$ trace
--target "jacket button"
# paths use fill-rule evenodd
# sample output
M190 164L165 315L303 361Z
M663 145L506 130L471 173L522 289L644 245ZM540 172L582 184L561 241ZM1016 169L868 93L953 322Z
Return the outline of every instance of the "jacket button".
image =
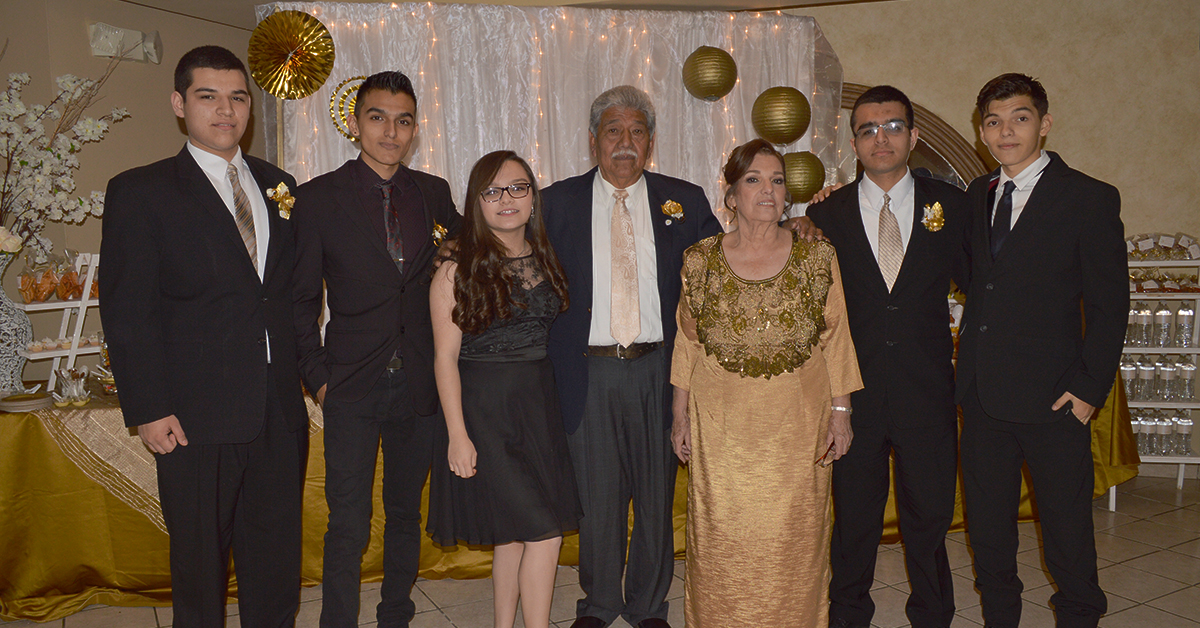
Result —
M404 294L405 290L405 288L403 285L400 290L400 293L403 294Z
M889 305L885 308L889 311L896 311L900 308L894 305Z
M992 290L994 289L994 285L991 283L989 283L985 286L987 290Z
M890 347L896 345L896 341L894 341L888 340L890 341L886 341L886 345Z
M979 327L979 331L981 332L985 332L987 331L987 327L986 325L982 325Z
M256 340L259 345L263 345L266 343L266 339L264 338L260 338Z
M262 300L263 303L268 302L268 298L267 297L263 297Z
M400 333L403 334L405 333L405 327L402 325L399 330Z

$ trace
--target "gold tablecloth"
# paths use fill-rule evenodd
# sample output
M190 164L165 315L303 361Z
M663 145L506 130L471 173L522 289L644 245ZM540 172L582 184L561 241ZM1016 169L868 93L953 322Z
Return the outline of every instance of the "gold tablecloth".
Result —
M98 405L81 410L63 411L47 410L29 414L0 414L0 618L46 621L67 616L90 604L126 606L167 606L170 602L168 543L158 507L152 457L122 425L119 410ZM1092 450L1096 463L1096 494L1136 475L1138 460L1123 396L1117 388L1094 422ZM304 498L302 582L310 586L319 583L327 511L324 501L324 465L319 410L310 406L313 430ZM488 577L491 553L463 548L445 552L425 538L422 549L421 576L429 579ZM378 581L382 576L382 510L379 479L383 468L378 464L370 547L363 557L363 580ZM676 556L683 558L687 472L683 467L677 480L674 523ZM898 541L894 500L888 500L884 543ZM577 536L566 537L559 563L577 563ZM1023 491L1021 517L1027 521L1035 515L1027 491ZM962 530L961 490L952 529ZM230 594L236 596L236 581L231 577Z

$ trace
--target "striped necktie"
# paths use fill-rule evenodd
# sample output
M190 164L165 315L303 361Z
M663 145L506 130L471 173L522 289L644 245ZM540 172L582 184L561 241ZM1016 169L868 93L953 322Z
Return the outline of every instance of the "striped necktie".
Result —
M883 204L880 212L878 232L878 245L879 249L878 262L887 286L890 291L894 285L903 260L904 254L903 246L897 220L890 208L890 197L885 193L883 197Z
M240 183L237 169L232 163L227 166L227 175L232 187L234 198L234 215L237 226L256 272L258 271L258 261L256 237L253 217L250 203Z

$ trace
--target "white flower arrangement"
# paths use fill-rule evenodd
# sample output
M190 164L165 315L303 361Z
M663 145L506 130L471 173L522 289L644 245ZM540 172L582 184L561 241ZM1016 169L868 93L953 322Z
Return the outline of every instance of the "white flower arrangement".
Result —
M7 89L0 94L0 226L9 225L11 233L34 254L37 261L44 261L54 246L42 233L46 221L80 224L89 216L103 216L104 192L93 191L86 197L75 194L74 170L79 168L78 154L83 144L102 141L111 124L131 116L124 108L113 108L110 113L98 118L84 117L83 113L98 99L100 90L118 64L119 59L113 61L97 81L68 74L56 79L59 91L48 105L27 105L21 101L21 91L31 80L27 73L9 74Z

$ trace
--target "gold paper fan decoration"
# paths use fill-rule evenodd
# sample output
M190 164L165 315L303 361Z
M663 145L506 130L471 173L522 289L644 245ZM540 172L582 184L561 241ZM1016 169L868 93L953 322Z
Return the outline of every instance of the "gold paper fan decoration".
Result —
M737 82L737 66L731 55L723 49L707 46L700 46L686 59L682 69L683 82L688 92L696 98L711 102L718 100L728 94Z
M757 133L764 139L774 144L787 144L796 140L807 130L811 115L810 106L806 97L797 89L790 87L773 87L766 90L756 99L752 109L752 123Z
M788 153L784 157L784 164L786 185L794 203L808 203L812 198L824 185L826 175L824 166L818 157L808 151Z
M288 10L274 13L258 24L250 39L248 53L251 75L260 88L277 98L291 100L305 98L318 90L330 75L335 59L334 42L328 30L316 17L300 11Z
M356 142L357 138L350 134L347 123L347 118L353 114L357 96L357 90L366 79L366 75L360 75L342 81L332 92L330 100L330 114L336 130L345 137Z

